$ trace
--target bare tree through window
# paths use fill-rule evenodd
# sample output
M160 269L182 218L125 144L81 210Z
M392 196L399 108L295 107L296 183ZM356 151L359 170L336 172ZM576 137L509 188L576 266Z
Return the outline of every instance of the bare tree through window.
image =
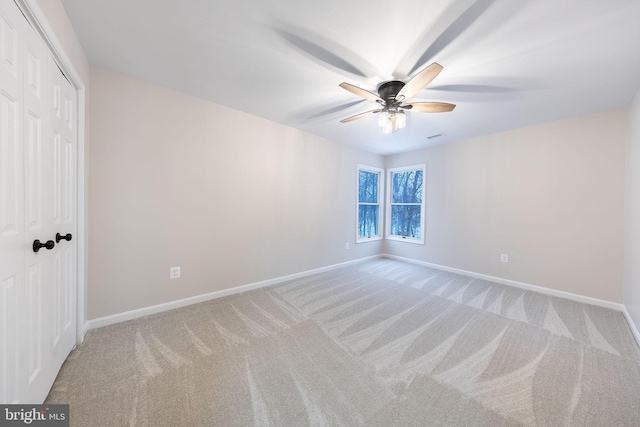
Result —
M424 171L424 167L416 167L415 169L395 170L390 170L390 216L389 235L403 238L418 239L422 239L422 226Z
M364 167L359 167L358 172L358 229L357 236L358 240L376 238L380 238L380 194L382 170L374 168L365 169Z

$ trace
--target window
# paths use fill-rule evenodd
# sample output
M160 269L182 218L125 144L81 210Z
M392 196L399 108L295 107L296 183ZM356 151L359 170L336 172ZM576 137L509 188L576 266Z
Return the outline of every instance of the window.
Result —
M381 216L380 202L383 177L383 170L373 167L362 165L358 165L358 185L357 228L356 243L367 241L382 239L381 226Z
M424 200L423 193L425 185L425 164L392 169L388 169L388 182L387 227L386 238L393 240L398 240L422 244L424 243Z

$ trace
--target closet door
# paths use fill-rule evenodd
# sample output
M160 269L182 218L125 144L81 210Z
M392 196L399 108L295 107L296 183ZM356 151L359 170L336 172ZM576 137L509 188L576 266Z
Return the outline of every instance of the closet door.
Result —
M19 32L22 65L23 103L22 145L24 160L24 229L25 271L19 327L22 348L21 361L20 398L22 402L37 403L44 399L56 374L53 370L50 356L53 331L51 327L53 290L53 253L55 249L55 235L51 213L53 209L52 161L53 151L47 106L52 94L48 76L48 50L28 25ZM33 245L36 240L44 244L48 241L50 246L34 250Z
M0 0L0 67L2 71L0 82L0 388L0 403L41 403L46 397L61 365L74 345L75 338L76 234L76 162L74 129L75 93L54 62L47 48L11 0ZM70 240L59 239L70 234Z
M52 155L50 160L52 191L51 195L52 205L50 223L52 227L51 234L56 242L56 248L52 250L53 262L53 273L52 277L53 293L50 305L53 311L52 316L53 333L52 338L54 371L57 372L75 344L76 329L77 251L77 162L76 114L77 108L76 92L49 55L49 69L52 92L48 111L51 121L50 140L52 147Z
M24 28L24 19L15 7L10 7L10 2L2 0L0 11L0 359L0 403L17 403L20 399L20 383L25 371L21 362L23 351L23 331L22 316L25 282L24 185L24 155L22 139L23 135L23 64L21 52L22 41L20 33Z

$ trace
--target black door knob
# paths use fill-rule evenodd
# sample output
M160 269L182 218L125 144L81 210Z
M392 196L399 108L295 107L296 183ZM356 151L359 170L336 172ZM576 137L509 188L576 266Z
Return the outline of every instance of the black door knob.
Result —
M72 239L72 235L69 233L65 235L61 235L60 233L56 233L56 243L58 243L61 241L59 240L64 240L71 241Z
M48 242L43 243L36 239L33 243L33 250L36 254L40 249L41 248L45 248L48 250L54 249L55 243L53 240L46 241Z

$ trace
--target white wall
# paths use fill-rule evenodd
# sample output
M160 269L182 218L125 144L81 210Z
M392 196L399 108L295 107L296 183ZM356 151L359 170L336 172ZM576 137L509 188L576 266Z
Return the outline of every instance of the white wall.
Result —
M287 127L136 79L105 68L91 65L91 132L92 143L90 181L90 275L88 318L92 319L287 275L377 254L382 251L382 241L355 245L355 222L356 170L358 162L383 167L383 157L363 152ZM182 279L169 280L170 266L181 266ZM350 242L351 249L345 250L345 242Z
M629 109L629 118L626 173L625 212L625 246L623 298L623 302L636 328L640 328L640 91L639 89Z
M386 167L427 163L426 202L426 244L420 245L391 241L385 241L385 251L390 254L614 302L622 303L622 279L624 179L627 109L619 109L501 133L388 157ZM509 254L509 263L499 263L500 252Z

